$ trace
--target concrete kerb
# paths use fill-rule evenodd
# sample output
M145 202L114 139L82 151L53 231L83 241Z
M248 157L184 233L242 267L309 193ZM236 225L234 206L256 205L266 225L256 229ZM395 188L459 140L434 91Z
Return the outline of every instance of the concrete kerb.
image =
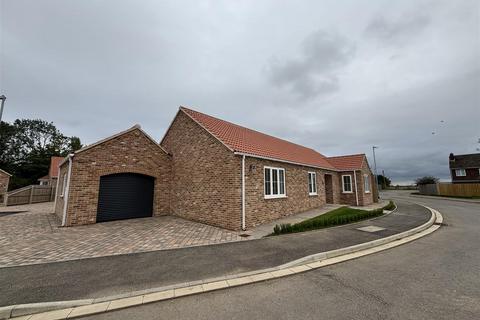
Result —
M167 286L96 299L92 299L58 302L41 303L18 305L0 308L0 319L25 319L32 320L45 317L52 320L62 320L112 311L139 305L156 302L233 287L245 285L287 276L338 263L371 254L392 248L428 235L438 229L443 221L443 217L437 210L424 206L432 212L429 221L410 230L392 236L353 246L312 255L275 267L232 275ZM48 310L48 312L37 313Z

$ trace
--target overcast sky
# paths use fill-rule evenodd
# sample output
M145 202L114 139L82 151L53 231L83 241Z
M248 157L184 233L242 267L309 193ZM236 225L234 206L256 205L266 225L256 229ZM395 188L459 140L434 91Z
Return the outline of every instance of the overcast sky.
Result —
M448 153L474 153L480 145L480 1L277 1L136 1L114 0L108 1L72 0L47 1L0 0L1 48L0 93L7 96L3 120L10 122L17 118L39 118L53 122L65 134L78 136L87 144L138 124L159 141L181 105L313 148L327 156L365 152L373 166L371 146L377 144L377 166L397 183L404 183L426 174L448 179Z

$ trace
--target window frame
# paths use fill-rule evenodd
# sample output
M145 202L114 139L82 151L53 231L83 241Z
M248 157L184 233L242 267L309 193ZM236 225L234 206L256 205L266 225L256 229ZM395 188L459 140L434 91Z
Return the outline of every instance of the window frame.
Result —
M455 176L458 177L466 177L466 169L455 169ZM463 174L458 174L458 172L463 172Z
M365 174L364 177L364 192L367 193L371 193L371 189L370 176L367 174ZM367 184L368 186L368 191L367 188Z
M263 182L264 198L267 199L286 198L286 176L285 172L286 172L284 168L267 166L264 166L263 174L264 180ZM270 194L267 194L266 185L266 174L265 174L268 169L269 171L269 179L270 177L269 186L269 190ZM275 170L277 181L275 182L273 178ZM277 192L276 194L273 193L274 189L274 185L276 186ZM284 193L280 193L280 192L283 186L283 192ZM283 182L281 179L281 176L283 176ZM282 187L282 182L284 183ZM282 172L282 174L279 173Z
M342 193L353 193L353 189L352 176L351 174L341 175L342 179ZM350 181L350 189L349 191L345 190L345 182L344 177L349 177Z
M312 196L318 195L317 182L317 177L316 172L312 171L309 171L308 174L308 193L311 197ZM312 186L312 190L311 191L310 186ZM312 179L310 178L313 177Z

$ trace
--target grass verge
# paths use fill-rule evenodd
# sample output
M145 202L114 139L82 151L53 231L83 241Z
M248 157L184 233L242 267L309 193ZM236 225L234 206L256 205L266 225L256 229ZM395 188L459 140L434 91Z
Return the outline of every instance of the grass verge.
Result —
M355 222L379 216L383 214L383 210L392 210L395 208L395 204L391 201L385 207L373 210L364 210L347 207L342 207L310 219L294 224L284 224L276 225L271 236L276 235L308 231L346 224Z

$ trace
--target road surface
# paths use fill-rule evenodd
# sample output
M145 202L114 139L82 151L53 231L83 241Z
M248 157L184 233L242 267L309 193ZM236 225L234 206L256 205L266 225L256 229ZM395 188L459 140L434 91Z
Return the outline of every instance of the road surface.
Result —
M372 255L297 275L256 284L171 300L89 317L88 319L267 319L474 319L480 319L480 204L458 202L440 199L413 198L403 191L387 195L427 205L441 211L447 225L430 235L405 245Z

